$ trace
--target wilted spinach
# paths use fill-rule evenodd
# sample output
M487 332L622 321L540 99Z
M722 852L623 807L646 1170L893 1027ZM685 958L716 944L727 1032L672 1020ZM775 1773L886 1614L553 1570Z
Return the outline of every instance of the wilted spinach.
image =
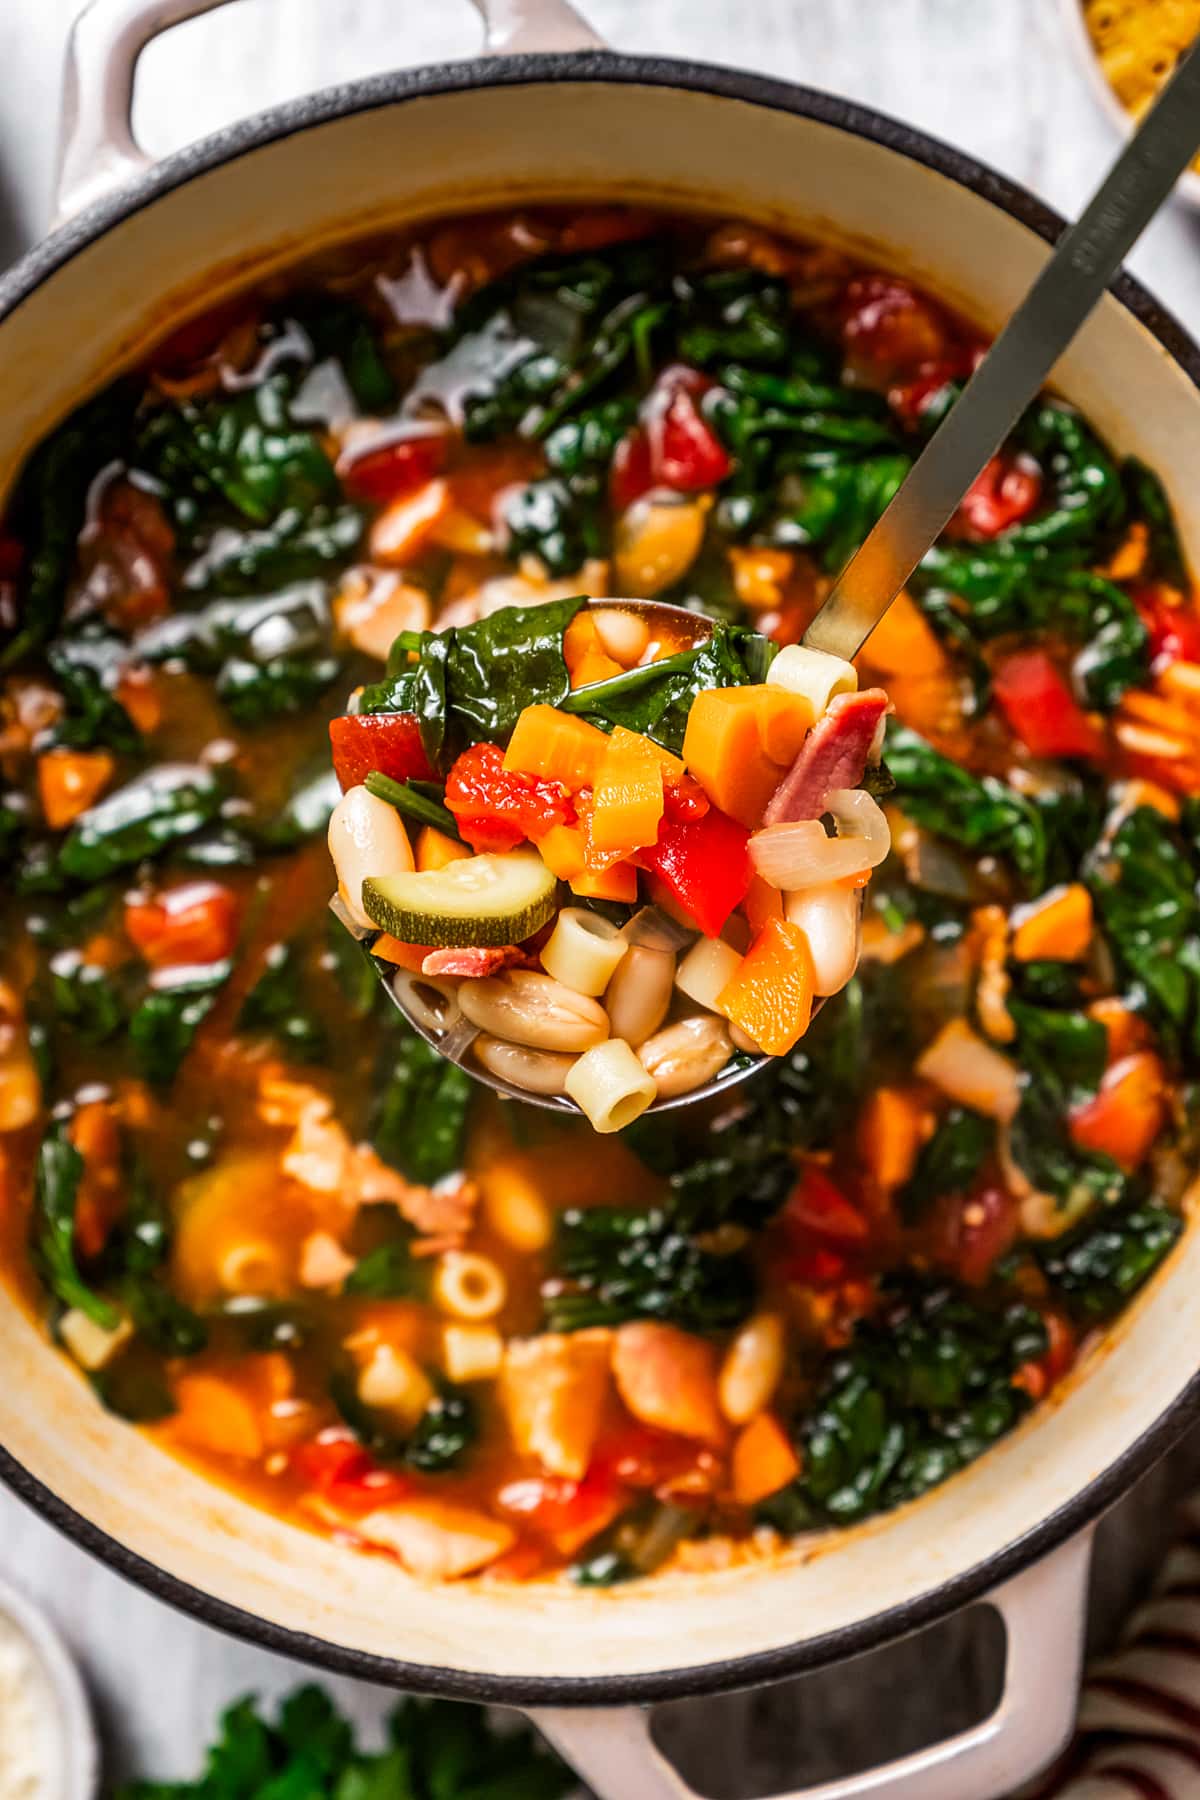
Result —
M263 970L244 1000L237 1019L236 1029L243 1032L268 1034L275 1039L286 1056L302 1062L321 1062L327 1054L327 1037L320 1020L304 999L300 951L298 945L280 942L270 946L266 952Z
M183 971L181 978L151 990L134 1010L128 1026L135 1066L143 1078L159 1087L168 1087L174 1080L200 1026L215 1004L218 993L231 972L232 963L224 961Z
M607 680L572 690L559 702L560 710L580 714L606 729L619 725L645 734L676 754L681 751L688 715L696 696L709 688L742 686L762 681L778 648L768 639L740 627L732 627L716 621L711 636L697 646L642 667L633 668Z
M414 1033L397 1023L387 1032L380 1056L376 1105L369 1137L379 1155L411 1181L429 1185L460 1169L472 1087L471 1078L455 1064L445 1059Z
M891 725L885 747L886 764L896 783L896 800L906 815L923 828L977 855L990 855L1009 859L1030 894L1043 892L1048 851L1044 819L1035 802L992 776L976 776L944 756L912 730Z
M1074 1315L1087 1324L1102 1323L1119 1311L1155 1270L1182 1233L1183 1221L1179 1214L1155 1201L1147 1200L1096 1213L1065 1235L1039 1246L1036 1256L1049 1281Z
M1085 864L1084 873L1103 930L1123 978L1131 984L1134 1003L1147 1012L1169 1049L1190 1063L1200 1052L1200 860L1192 808L1188 808L1178 829L1153 807L1139 806L1111 834L1103 837Z
M162 852L203 829L216 817L224 796L221 783L212 770L198 764L163 764L137 776L86 811L71 828L58 851L57 863L63 874L76 881L93 883Z

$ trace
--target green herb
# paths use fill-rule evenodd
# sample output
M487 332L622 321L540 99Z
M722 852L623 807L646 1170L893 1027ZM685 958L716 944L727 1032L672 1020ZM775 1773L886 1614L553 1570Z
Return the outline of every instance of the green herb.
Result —
M388 1724L388 1747L374 1755L356 1750L352 1731L323 1692L312 1685L295 1692L281 1704L276 1724L269 1724L252 1699L241 1700L223 1714L218 1740L209 1751L204 1776L195 1783L136 1782L119 1789L114 1800L562 1800L576 1785L574 1776L528 1729L494 1731L485 1709L443 1701L402 1700Z
M300 1062L319 1062L325 1059L328 1048L326 1033L319 1019L302 998L302 976L296 944L276 943L267 949L262 973L244 999L235 1027L240 1032L268 1034L274 1038L286 1055Z
M387 1037L380 1057L376 1109L370 1133L371 1142L380 1156L410 1180L428 1186L460 1169L472 1088L471 1077L406 1028L396 1028Z
M119 1315L113 1305L90 1287L80 1272L75 1251L76 1205L85 1169L84 1158L66 1136L64 1127L56 1126L43 1139L37 1157L31 1231L31 1253L41 1279L55 1299L66 1309L82 1311L99 1328L112 1331L119 1323Z
M1102 1213L1084 1221L1067 1234L1039 1246L1036 1255L1049 1281L1064 1299L1070 1311L1087 1324L1102 1323L1120 1310L1155 1270L1182 1233L1183 1222L1179 1215L1156 1201L1146 1201Z
M137 1070L143 1078L162 1088L172 1084L203 1020L216 1004L217 992L231 974L232 964L226 961L187 971L183 978L151 991L136 1008L129 1022L129 1036Z
M934 1134L921 1149L912 1176L897 1197L901 1216L910 1224L926 1216L933 1202L946 1195L966 1195L971 1191L983 1165L994 1149L994 1128L990 1121L963 1108L953 1107L943 1118Z
M212 771L200 765L163 764L137 776L84 813L70 829L58 853L58 865L68 878L93 883L159 854L203 829L215 818L223 799L222 786Z
M458 842L462 841L454 815L438 800L433 798L428 789L433 785L407 780L400 782L377 771L372 771L367 776L364 784L370 793L386 802L419 824L431 826Z

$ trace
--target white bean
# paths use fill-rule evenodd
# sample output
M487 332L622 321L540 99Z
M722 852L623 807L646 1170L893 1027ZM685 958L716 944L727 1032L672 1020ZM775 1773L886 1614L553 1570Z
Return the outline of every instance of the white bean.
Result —
M464 982L457 995L463 1012L471 1022L490 1035L534 1048L569 1053L583 1052L609 1036L609 1017L597 1001L575 992L539 971L512 969L498 975Z
M651 597L680 580L697 557L704 538L707 508L698 500L685 500L678 496L663 497L661 490L638 499L618 519L614 535L614 573L619 592L636 597Z
M328 831L328 845L338 879L339 893L348 911L360 924L369 927L372 923L362 907L362 887L364 879L414 870L414 858L407 832L396 809L370 793L363 785L349 789L332 811Z
M392 988L403 1009L420 1029L439 1035L448 1031L460 1018L457 983L449 978L428 977L411 970L398 969L392 979Z
M730 1058L732 1047L724 1022L711 1013L683 1019L663 1029L642 1044L638 1053L642 1065L654 1079L660 1100L689 1092L714 1078Z
M719 1374L718 1387L720 1405L725 1417L735 1425L745 1424L764 1410L774 1394L783 1373L785 1340L782 1320L777 1314L764 1312L750 1317L737 1333L728 1348Z
M671 1000L677 963L673 953L650 945L633 943L617 968L605 993L605 1000L612 1036L621 1038L636 1048L655 1032L665 1017Z
M504 1081L530 1092L546 1095L562 1095L566 1090L566 1079L576 1060L572 1055L534 1049L481 1033L474 1041L472 1048L477 1060L492 1074Z
M613 606L593 608L591 614L600 641L606 653L627 668L636 665L648 646L651 630L646 620L634 613Z
M723 1010L718 1005L719 995L739 970L743 958L732 946L719 939L700 938L680 961L674 984L689 998L708 1011L719 1013Z
M802 928L808 940L814 967L814 991L817 996L830 996L840 991L853 976L858 961L860 916L860 898L858 890L837 884L805 888L785 895L785 911L788 921Z

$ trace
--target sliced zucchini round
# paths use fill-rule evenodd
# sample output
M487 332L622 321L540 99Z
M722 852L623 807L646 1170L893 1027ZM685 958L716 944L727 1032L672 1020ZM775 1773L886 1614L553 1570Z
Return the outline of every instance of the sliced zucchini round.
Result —
M501 854L481 854L451 862L439 869L367 878L362 885L362 907L379 928L404 942L435 947L483 946L498 947L520 943L547 923L556 909L557 880L536 853L518 851Z

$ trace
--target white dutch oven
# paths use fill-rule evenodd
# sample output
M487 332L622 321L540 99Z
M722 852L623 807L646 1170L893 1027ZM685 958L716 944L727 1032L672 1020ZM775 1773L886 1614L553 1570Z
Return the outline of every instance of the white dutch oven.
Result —
M869 1795L916 1800L980 1800L1006 1792L1053 1755L1071 1727L1078 1676L1090 1530L1096 1519L1185 1428L1200 1399L1200 1233L1192 1234L1066 1395L925 1501L836 1538L803 1542L773 1564L659 1579L606 1593L560 1588L431 1588L276 1520L203 1480L108 1415L14 1305L0 1301L0 1473L41 1513L123 1573L205 1620L276 1649L379 1682L529 1709L605 1800L678 1800L689 1792L649 1741L648 1703L732 1689L811 1668L885 1642L985 1595L1008 1627L1006 1686L998 1711L971 1732L886 1768L810 1791L809 1800ZM998 325L1041 267L1060 222L1024 192L944 146L841 100L722 69L612 55L559 0L486 0L487 59L383 76L276 109L151 168L129 134L129 106L135 57L154 33L221 0L96 0L77 28L68 79L60 229L0 284L0 493L40 432L118 368L177 310L262 274L313 243L439 212L549 198L616 198L712 208L829 237L906 270L989 327ZM1063 362L1056 381L1120 447L1164 471L1194 557L1200 554L1200 463L1200 352L1135 283L1122 279Z

